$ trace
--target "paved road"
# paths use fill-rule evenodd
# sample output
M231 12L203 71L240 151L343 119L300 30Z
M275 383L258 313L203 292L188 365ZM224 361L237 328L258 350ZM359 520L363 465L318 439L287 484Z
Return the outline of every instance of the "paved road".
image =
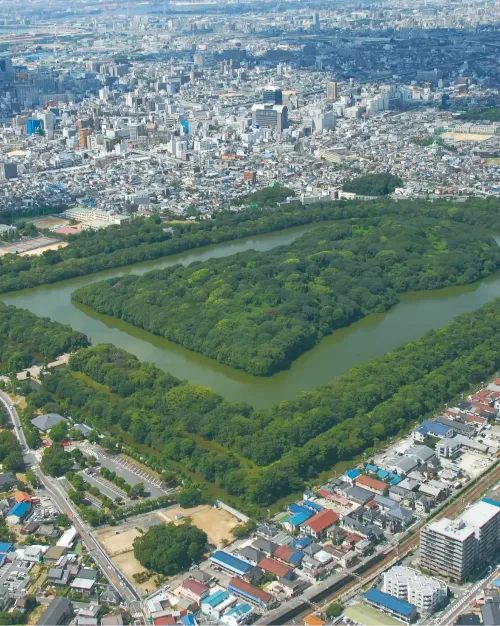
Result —
M67 497L66 493L58 480L45 475L38 466L37 458L28 448L20 420L16 410L9 396L0 391L0 400L5 406L14 425L15 432L23 449L25 461L30 464L48 493L58 508L69 516L87 549L110 583L125 600L129 606L132 614L140 618L144 623L146 622L141 605L140 597L131 583L125 579L94 537L92 532L80 516L73 504Z
M467 590L466 594L462 596L447 609L446 613L432 622L438 626L444 626L448 624L454 624L459 615L464 611L477 595L479 591L488 585L500 575L500 568L496 568L492 573L480 580Z

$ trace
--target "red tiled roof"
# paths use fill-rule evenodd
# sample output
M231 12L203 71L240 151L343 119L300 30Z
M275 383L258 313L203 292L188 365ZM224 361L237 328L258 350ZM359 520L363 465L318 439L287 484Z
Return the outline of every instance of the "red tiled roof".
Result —
M294 552L296 552L287 546L280 546L274 551L274 556L282 560L287 561Z
M359 535L355 533L351 533L345 537L344 541L348 543L356 543L360 541L361 541L362 537Z
M330 498L333 494L332 492L322 489L319 490L320 495L321 495L326 498Z
M300 525L303 526L307 526L312 530L317 533L322 531L336 523L339 519L339 516L333 511L329 509L325 509L314 516L305 522Z
M361 475L355 479L356 485L361 485L373 489L383 491L387 489L387 485L382 481L363 475Z
M156 626L160 626L175 625L176 623L176 619L172 616L163 616L165 617L161 617L154 619L154 625Z
M188 579L182 583L182 587L191 591L199 596L208 591L208 587L196 580L192 579Z
M269 572L275 575L280 578L285 576L291 571L291 568L276 560L271 558L265 558L257 564L258 566L265 571Z
M241 579L233 577L230 581L229 585L234 588L250 595L261 600L266 604L270 603L272 599L272 595Z

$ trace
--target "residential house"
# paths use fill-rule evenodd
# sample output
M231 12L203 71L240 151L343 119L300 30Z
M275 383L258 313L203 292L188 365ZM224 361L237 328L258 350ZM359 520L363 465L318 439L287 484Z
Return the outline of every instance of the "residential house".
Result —
M432 420L425 420L413 431L412 435L414 440L424 442L429 435L440 439L452 437L455 431L451 426Z
M290 566L297 567L300 563L303 557L303 552L295 549L288 546L279 546L274 553L274 557L289 564Z
M350 500L358 504L365 504L374 498L375 493L374 492L359 486L355 486L344 490L343 495Z
M70 573L69 569L64 569L58 567L54 568L50 568L48 573L48 577L47 581L49 585L59 586L63 587L67 585Z
M71 584L71 588L84 593L90 594L93 590L97 581L97 571L89 568L81 568L76 577Z
M200 605L202 599L209 595L209 588L205 585L196 580L192 579L187 579L178 587L174 593L176 595L196 603Z
M252 547L262 552L269 557L273 556L275 552L279 545L272 541L262 538L258 538L253 542Z
M388 485L380 480L364 475L360 475L355 481L356 487L360 487L368 490L374 493L381 495L385 495L388 489Z
M53 626L68 625L70 622L73 615L72 605L69 599L63 596L58 596L53 598L47 608L37 622L38 626Z
M238 552L238 556L239 556L255 566L262 560L266 557L265 553L251 546L247 546Z
M283 563L272 558L267 557L259 562L258 566L264 571L268 573L272 574L279 578L291 579L293 576L293 569Z
M330 509L324 509L313 517L301 524L301 532L317 539L325 536L328 530L339 521L339 515Z

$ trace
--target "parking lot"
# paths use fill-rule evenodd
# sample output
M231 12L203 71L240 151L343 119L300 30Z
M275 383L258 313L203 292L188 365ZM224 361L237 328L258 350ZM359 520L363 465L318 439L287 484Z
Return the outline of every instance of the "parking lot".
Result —
M34 564L27 561L22 561L17 559L11 563L7 563L0 568L0 585L7 585L9 589L9 595L20 597L25 594L26 589L30 583L29 572L32 568ZM12 553L12 559L16 554Z
M162 488L161 483L153 474L139 467L123 456L112 456L106 453L100 446L86 443L79 445L82 452L87 456L92 455L100 464L123 478L131 485L142 482L146 490L149 494L148 497L155 498L168 494L171 492ZM103 488L103 493L114 499L119 495L124 495L120 494L109 495ZM98 476L94 474L94 478L98 480ZM87 480L88 476L84 474L84 478ZM122 492L117 486L117 492ZM108 489L115 490L108 486ZM101 488L100 484L96 485Z

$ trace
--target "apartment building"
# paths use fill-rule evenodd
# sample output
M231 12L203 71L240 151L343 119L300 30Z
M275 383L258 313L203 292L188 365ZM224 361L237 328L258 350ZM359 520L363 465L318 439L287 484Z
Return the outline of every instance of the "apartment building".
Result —
M477 548L476 543L476 532L475 528L461 519L453 520L444 518L426 525L421 531L420 548L420 560L422 567L438 573L458 582L462 582L471 575L476 565Z
M403 566L395 566L383 574L383 592L415 605L419 614L425 616L432 614L446 601L448 588L444 582L435 578L423 575L419 571Z

